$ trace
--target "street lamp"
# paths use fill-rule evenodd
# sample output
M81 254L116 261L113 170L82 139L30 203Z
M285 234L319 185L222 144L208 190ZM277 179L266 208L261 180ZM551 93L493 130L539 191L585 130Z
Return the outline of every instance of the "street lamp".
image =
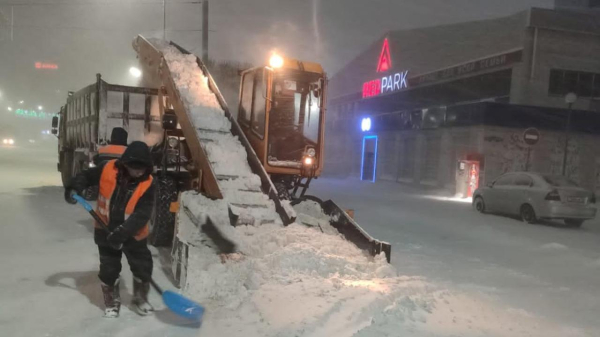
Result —
M565 102L567 103L568 107L567 122L565 132L565 141L563 155L562 175L566 177L566 170L568 153L568 149L570 133L572 113L572 105L576 102L577 98L576 94L570 91L565 97Z
M137 78L141 77L142 73L141 70L135 67L131 67L129 70L130 74L134 77Z
M8 109L7 107L8 111L12 111L13 110L12 107L8 107Z
M39 107L38 105L38 110L40 110L40 112L43 108L44 107L40 105Z
M23 104L25 102L22 100L18 102L20 103L18 104Z

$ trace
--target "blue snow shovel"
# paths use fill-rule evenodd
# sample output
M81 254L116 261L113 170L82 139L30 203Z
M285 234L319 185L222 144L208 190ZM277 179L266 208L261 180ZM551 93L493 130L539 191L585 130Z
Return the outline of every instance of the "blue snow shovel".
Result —
M164 304L173 312L178 315L188 319L197 321L201 320L205 309L200 305L185 297L175 292L169 290L163 291L152 278L150 282L154 289L161 294ZM103 229L110 233L110 230L104 222L93 209L93 207L82 197L76 194L72 195L72 197L87 210L94 219L101 225Z

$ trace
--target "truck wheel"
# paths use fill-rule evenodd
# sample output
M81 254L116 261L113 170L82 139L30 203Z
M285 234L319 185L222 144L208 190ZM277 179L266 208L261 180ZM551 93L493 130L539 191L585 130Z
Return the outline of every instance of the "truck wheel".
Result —
M61 153L60 164L61 177L64 188L70 185L72 179L73 157L73 151L64 151Z
M171 177L166 176L164 177L158 177L155 186L155 199L152 217L151 218L149 240L150 244L157 247L162 246L170 246L172 243L174 231L175 219L175 214L170 211L171 203L177 201L177 188L175 180Z

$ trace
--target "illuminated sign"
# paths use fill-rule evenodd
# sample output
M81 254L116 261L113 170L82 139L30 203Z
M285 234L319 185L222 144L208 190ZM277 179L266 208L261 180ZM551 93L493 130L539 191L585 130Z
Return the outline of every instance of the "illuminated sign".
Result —
M408 87L407 76L409 71L402 71L393 74L387 75L375 80L368 81L363 84L362 97L365 98L372 97L391 92L400 90ZM376 71L379 72L386 72L392 69L392 62L390 54L388 38L385 38L383 42L382 51L381 49Z
M59 115L55 113L48 113L41 111L30 110L20 109L16 109L15 111L15 115L19 117L31 118L40 119L50 119L53 117Z
M392 66L388 40L389 39L385 38L384 41L380 55L378 64L377 68L377 72L385 72L390 70Z
M56 64L51 63L35 62L35 68L38 69L58 69L58 65Z
M403 89L408 87L407 83L407 79L408 71L403 71L395 74L382 77L382 78L363 83L363 92L362 97L366 98Z

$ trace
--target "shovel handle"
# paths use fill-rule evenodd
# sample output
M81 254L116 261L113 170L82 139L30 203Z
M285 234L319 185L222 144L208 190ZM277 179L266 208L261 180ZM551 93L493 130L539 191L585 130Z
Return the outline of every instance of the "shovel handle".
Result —
M106 224L93 209L93 208L84 198L79 195L73 193L72 197L89 212L92 217L100 224L103 229L109 233L111 232Z

